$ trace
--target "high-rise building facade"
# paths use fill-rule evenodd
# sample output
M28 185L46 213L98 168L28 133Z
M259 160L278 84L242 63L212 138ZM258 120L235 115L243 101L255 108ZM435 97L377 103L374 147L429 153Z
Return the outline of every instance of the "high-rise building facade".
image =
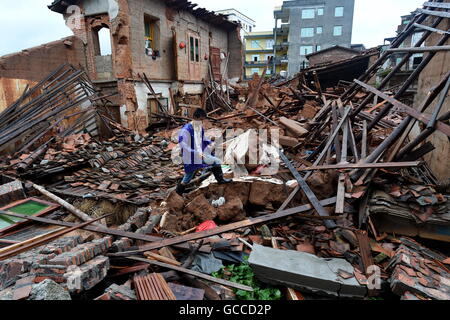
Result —
M274 46L274 57L281 54L276 50L284 50L288 59L288 75L293 76L303 68L308 67L308 61L306 55L338 45L344 47L351 47L352 32L355 0L294 0L292 1L284 1L282 6L275 9L274 13L275 21L274 38L276 44L280 43L277 39L285 39L287 35L287 44L283 43L283 46ZM272 69L276 71L276 60Z

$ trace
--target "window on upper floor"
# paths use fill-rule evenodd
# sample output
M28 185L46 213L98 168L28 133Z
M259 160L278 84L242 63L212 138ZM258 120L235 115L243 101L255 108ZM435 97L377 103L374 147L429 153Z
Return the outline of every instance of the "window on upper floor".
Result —
M200 39L197 37L193 36L189 36L189 40L190 56L190 61L193 62L200 62L200 54L199 50L200 46Z
M275 43L273 39L270 39L266 41L266 49L273 49L273 47Z
M311 53L313 53L314 47L312 46L301 46L300 49L300 55L304 56L307 55Z
M306 9L302 10L302 19L314 19L315 17L315 9Z
M105 56L110 55L112 54L111 35L110 31L107 27L103 27L100 29L94 30L94 47L95 55L98 56Z
M324 12L324 8L318 8L317 11L317 15L319 16L323 16Z
M258 40L252 40L251 43L251 48L255 49L259 49L261 48L260 41Z
M335 10L335 17L343 17L344 13L344 7L336 7Z
M144 17L144 32L145 50L147 55L152 55L154 51L159 49L159 34L158 19L145 14Z
M336 36L340 36L342 35L343 27L341 26L335 26L333 30L333 35Z
M321 45L317 45L316 48L316 52L321 51Z
M323 32L323 28L324 27L320 26L316 28L316 33L318 34L322 34Z
M252 55L252 61L254 62L258 62L259 60L259 55Z
M301 37L313 37L314 35L314 28L301 28Z
M249 26L249 32L252 32L252 28L253 27Z
M412 35L411 43L411 47L415 47L416 45L422 37L423 36L423 32L417 32ZM423 43L422 45L423 47L425 43Z

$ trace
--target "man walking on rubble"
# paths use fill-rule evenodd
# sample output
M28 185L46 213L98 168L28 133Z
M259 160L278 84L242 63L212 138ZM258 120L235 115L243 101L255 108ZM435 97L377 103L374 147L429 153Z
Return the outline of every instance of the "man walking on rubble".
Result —
M224 179L220 159L211 155L211 150L212 142L205 137L205 133L203 127L203 122L207 117L206 113L203 109L197 108L194 113L192 122L185 125L181 130L179 134L179 142L182 154L183 163L184 163L185 174L181 182L177 187L176 191L180 196L184 193L187 185L194 177L197 171L204 168L210 167L218 183L223 184L232 182L232 179Z

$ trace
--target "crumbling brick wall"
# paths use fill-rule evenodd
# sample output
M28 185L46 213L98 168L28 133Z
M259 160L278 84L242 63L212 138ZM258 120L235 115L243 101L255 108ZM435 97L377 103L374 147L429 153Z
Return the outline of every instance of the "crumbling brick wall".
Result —
M77 66L86 67L86 62L85 47L82 41L74 35L66 38L48 43L19 52L0 57L0 78L22 79L34 81L40 81L44 75L48 74L59 66L64 63L68 63Z

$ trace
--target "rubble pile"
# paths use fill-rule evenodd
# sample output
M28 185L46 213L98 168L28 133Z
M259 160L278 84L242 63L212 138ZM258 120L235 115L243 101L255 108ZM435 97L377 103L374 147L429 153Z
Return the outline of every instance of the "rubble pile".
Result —
M12 203L0 208L0 216L15 217L12 225L0 232L0 285L0 299L45 299L95 296L96 300L201 300L238 299L245 292L272 290L273 296L281 298L281 289L289 299L345 298L428 299L450 299L448 246L450 222L450 191L445 183L440 184L422 157L435 148L424 142L428 134L409 140L409 133L416 123L423 125L430 134L437 131L450 136L447 118L438 118L442 103L432 104L440 96L446 100L450 72L429 93L423 106L409 107L401 99L419 71L399 86L388 88L385 80L376 86L369 84L391 52L384 52L368 70L352 83L337 81L335 86L324 88L313 70L304 70L290 80L255 77L247 83L220 84L213 80L203 82L209 99L204 100L209 122L205 126L223 134L228 129L242 129L223 142L225 153L223 168L226 176L234 178L230 184L218 184L207 169L189 184L186 195L179 195L175 189L183 174L181 165L172 162L177 143L175 134L182 124L192 120L188 115L171 114L167 108L154 114L160 121L144 135L126 129L103 114L99 105L105 102L94 93L82 98L90 101L91 115L108 128L108 137L101 137L86 130L76 131L77 123L41 140L49 130L28 133L19 148L0 161L1 200ZM24 108L38 108L55 127L64 115L36 103L49 97L45 94L29 100ZM15 120L0 126L0 139L15 128L21 99L0 115ZM266 143L256 134L259 129L277 129L279 134L278 143L271 132ZM249 163L252 142L260 147L258 163ZM401 33L391 46L399 48L406 35ZM59 69L42 82L54 82ZM32 197L44 197L51 205L34 201ZM154 92L145 74L140 78ZM83 73L70 68L70 72L81 77ZM423 112L433 105L431 116ZM246 267L253 272L241 275ZM423 60L424 67L433 58Z

